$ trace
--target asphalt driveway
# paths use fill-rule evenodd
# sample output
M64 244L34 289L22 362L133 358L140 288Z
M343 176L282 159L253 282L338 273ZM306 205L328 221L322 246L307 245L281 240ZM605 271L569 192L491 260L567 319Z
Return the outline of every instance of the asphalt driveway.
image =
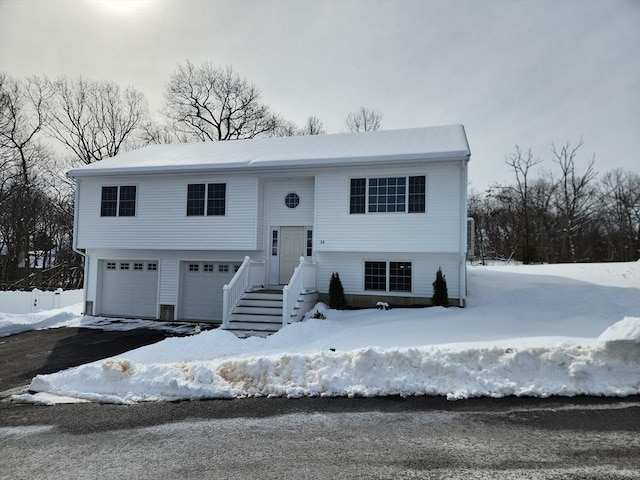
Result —
M0 401L5 400L12 394L24 392L32 378L38 374L47 374L119 354L139 347L157 342L173 334L157 330L141 329L126 331L109 331L94 329L65 327L61 328L26 332L15 335L0 338Z

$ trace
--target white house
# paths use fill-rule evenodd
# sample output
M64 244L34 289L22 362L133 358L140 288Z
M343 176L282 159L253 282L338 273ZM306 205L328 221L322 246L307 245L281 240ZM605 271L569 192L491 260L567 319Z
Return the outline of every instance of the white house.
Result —
M269 329L299 318L318 298L326 300L331 272L339 272L350 306L371 306L382 300L395 305L429 304L437 269L441 267L446 276L450 301L464 307L466 292L467 167L470 153L463 125L399 130L149 146L67 172L76 181L75 249L85 255L85 301L87 314L98 315L220 322L226 327L241 330L260 329L263 323L272 323Z

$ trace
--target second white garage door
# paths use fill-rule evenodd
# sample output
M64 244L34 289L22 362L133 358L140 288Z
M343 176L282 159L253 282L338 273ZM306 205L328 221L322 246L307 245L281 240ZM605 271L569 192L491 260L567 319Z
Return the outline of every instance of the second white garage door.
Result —
M231 281L239 265L232 262L182 262L181 271L181 306L180 315L182 319L217 322L222 321L223 301L223 287Z

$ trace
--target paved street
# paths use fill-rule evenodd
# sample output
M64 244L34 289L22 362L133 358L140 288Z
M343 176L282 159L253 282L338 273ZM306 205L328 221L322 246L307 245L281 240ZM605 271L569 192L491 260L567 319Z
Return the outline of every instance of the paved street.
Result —
M367 399L246 399L196 402L153 403L125 406L91 404L60 405L53 407L22 405L0 400L0 477L10 479L177 479L244 479L248 478L309 479L495 479L640 479L640 397L619 398L475 399L451 402L442 398L424 397L405 398L390 397ZM75 347L58 347L68 352Z

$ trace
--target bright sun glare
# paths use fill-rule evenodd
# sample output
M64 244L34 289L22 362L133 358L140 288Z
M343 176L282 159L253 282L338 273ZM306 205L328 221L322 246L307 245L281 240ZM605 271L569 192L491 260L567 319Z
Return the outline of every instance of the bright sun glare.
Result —
M93 0L94 3L104 11L120 15L126 15L124 16L135 14L144 8L149 6L153 3L152 0Z

